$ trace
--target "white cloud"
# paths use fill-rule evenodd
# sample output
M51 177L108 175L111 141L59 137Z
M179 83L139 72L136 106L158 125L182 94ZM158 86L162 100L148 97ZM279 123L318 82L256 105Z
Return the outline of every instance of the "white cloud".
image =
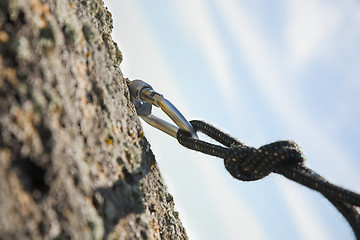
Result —
M326 228L317 214L314 214L316 211L311 205L305 203L307 202L303 200L306 199L306 195L299 192L297 188L294 188L293 183L286 181L279 181L279 188L280 192L285 199L288 207L293 216L293 218L299 230L300 239L307 239L328 240L333 239L325 229Z
M337 7L331 4L327 1L300 0L288 0L283 2L285 6L286 19L285 24L285 37L288 49L289 56L293 64L298 65L306 63L319 53L331 40L331 38L339 27L341 23L342 17Z
M238 2L231 0L217 0L216 3L238 46L239 50L244 53L259 89L267 99L270 104L283 121L285 126L298 136L308 147L317 146L317 151L323 154L324 171L330 171L335 176L341 176L349 182L359 182L359 178L355 169L351 169L346 153L338 147L335 141L325 134L320 126L313 122L306 109L301 103L299 94L287 85L278 53L267 43L266 38L252 20L251 14L241 7ZM124 60L122 67L124 75L149 81L156 89L171 97L171 99L182 112L190 112L189 108L183 104L184 96L177 91L175 79L168 67L161 48L154 38L152 28L145 20L136 3L132 1L128 1L112 11L115 21L114 36L120 44L120 48L123 52ZM229 105L238 101L235 90L232 88L234 80L230 69L229 58L214 26L206 5L203 1L184 1L177 0L180 13L180 20L185 22L187 27L191 29L189 36L194 35L205 56L207 56L222 96ZM301 14L294 12L295 16L289 21L287 38L292 60L296 63L303 63L314 56L323 39L331 35L335 28L331 26L321 29L321 25L329 18L331 23L337 23L338 16L334 17L328 16L335 9L329 8L317 18L313 16L313 11L309 18L315 18L316 22L312 27L310 21L306 22L314 36L307 35L300 41L297 37L300 32L307 32L306 27L301 25ZM223 199L221 207L226 206L220 218L229 220L233 213L230 209L236 209L247 212L252 220L248 223L249 235L253 235L253 229L260 234L253 237L260 239L264 238L261 227L256 218L248 207L233 197L230 190L224 190L213 198ZM290 206L298 224L298 228L306 235L313 231L313 227L303 221L303 215L298 215L295 210L297 207L302 208L305 215L316 214L316 211L293 199L291 191L285 191L284 196ZM199 163L198 170L205 174L204 178L208 178L207 171L213 171L205 164ZM317 233L320 238L326 237L326 226L320 224ZM216 188L221 189L221 185L216 185L217 181L222 182L214 172L212 180ZM236 225L231 225L228 230L231 236L237 229ZM291 11L295 11L296 2L292 1L288 6ZM313 5L307 0L305 4L310 4L314 12L320 5ZM187 226L184 221L186 227L195 232L195 226ZM173 157L168 157L173 161L180 161L181 157L177 160ZM292 73L288 72L285 76L290 77ZM311 140L306 134L311 133ZM163 145L161 141L155 145ZM187 214L187 218L191 219L191 215ZM302 31L296 33L297 28ZM168 170L162 169L163 173Z
M207 185L210 189L208 193L213 202L220 206L218 210L220 214L217 221L225 223L222 227L225 229L223 239L238 239L239 237L246 239L260 240L261 239L267 239L266 234L257 216L248 204L234 194L234 189L231 188L225 178L219 174L219 170L214 168L214 165L208 164L209 158L208 156L204 156L197 160L201 164L200 168L203 169L202 173Z
M301 93L292 88L288 78L291 79L293 73L288 70L284 69L285 63L281 61L278 55L266 40L266 36L262 34L259 27L255 25L249 13L237 2L233 0L217 0L216 3L233 37L238 44L238 50L243 53L249 68L253 74L253 79L264 96L282 120L283 124L294 134L311 148L310 146L316 146L317 150L326 153L323 161L335 171L340 172L342 176L347 177L351 176L350 180L358 179L356 172L351 168L350 159L346 152L339 148L335 141L328 136L317 123L313 121L306 107L301 100ZM309 140L309 134L311 134L311 143ZM341 163L338 159L342 159Z
M124 61L121 66L125 77L138 78L142 78L147 81L157 90L162 93L172 101L183 112L190 112L189 108L185 105L183 94L177 90L174 76L170 70L160 47L154 36L153 27L146 22L140 8L135 1L129 1L118 6L118 2L105 1L106 5L113 8L111 10L114 14L114 28L113 37L119 44L124 56ZM264 235L254 213L244 204L238 199L234 199L231 191L225 187L221 185L222 181L217 173L213 173L210 183L214 188L219 189L216 194L197 189L186 189L191 192L196 191L209 198L214 198L218 202L221 209L215 211L214 218L224 219L227 223L218 227L215 231L226 228L226 234L232 238L238 236L238 223L234 217L234 211L246 214L248 221L244 222L244 233L254 237L253 239L264 239ZM171 144L177 144L175 139L169 140L169 136L156 136L163 134L151 128L146 126L150 135L147 137L152 144L152 148L160 163L166 161L174 161L181 162L187 157L194 160L194 166L198 172L203 174L203 178L199 179L205 185L209 184L209 172L208 160L199 161L194 154L183 148L174 154L174 150L165 150L167 145L175 149ZM196 210L186 208L187 206L182 204L182 199L190 197L184 192L179 192L175 185L181 183L182 179L172 179L169 174L173 169L160 168L163 174L172 185L176 203L176 208L181 210L180 215L186 216L182 220L191 239L201 236L201 232L197 229L205 229L201 222L194 224L189 224L192 214L196 214ZM226 57L218 39L213 40L205 47L207 52L211 50L215 51L208 55L218 77L222 75L227 80L231 79L229 71ZM222 82L221 86L224 92L230 93L233 91L229 83ZM208 209L219 207L207 205L205 200L203 208ZM200 33L200 36L205 37L205 34L212 34L214 38L217 38L215 33ZM172 163L160 165L164 167L169 167ZM186 169L176 169L176 171L181 171L186 172ZM203 23L209 20L200 18ZM205 31L212 31L212 28ZM233 99L228 99L228 101L233 101Z
M104 3L115 10L112 10L114 21L113 37L119 45L123 55L123 62L121 68L124 76L132 79L140 79L147 82L157 91L162 94L167 98L180 110L187 112L183 95L178 90L176 79L171 71L160 46L156 39L152 30L152 26L146 21L141 11L141 8L136 1L122 2L123 3L108 0Z
M284 126L304 144L306 148L316 152L318 156L322 156L322 159L314 159L311 161L318 161L322 167L323 172L331 173L334 176L341 177L349 182L359 182L359 178L357 173L352 167L348 154L336 144L336 140L330 138L323 130L322 126L312 120L312 118L301 100L301 94L291 87L288 81L294 73L284 68L292 63L283 62L273 47L266 41L266 37L252 19L250 13L240 5L239 1L229 0L217 0L216 4L232 36L238 44L239 53L243 53L249 68L252 72L253 78L259 89L275 111L277 115L281 119ZM322 32L317 34L314 39L304 38L305 43L301 43L300 47L304 53L294 51L295 61L304 61L309 59L318 47L321 47L324 38L332 34L335 28L329 27ZM324 13L319 13L322 20L311 29L316 32L324 19L330 19L332 24L336 22L333 18L326 15L334 13L330 10ZM309 232L313 231L310 225L306 224L299 217L298 226L302 231ZM308 25L301 26L301 21L295 17L294 26L288 26L288 28L303 29ZM326 236L327 226L319 226L316 232L321 236ZM293 38L293 48L296 48L297 40ZM316 211L309 210L303 210L315 215ZM293 206L298 205L298 202L291 202ZM311 8L319 9L318 4ZM293 199L287 196L287 202ZM294 216L298 218L297 213L293 211ZM298 206L304 209L308 206Z
M211 17L207 6L203 0L189 0L187 1L181 0L176 1L177 10L179 11L178 20L183 26L182 28L185 32L190 40L195 41L206 57L210 65L210 69L213 73L213 75L221 96L227 105L223 106L227 108L229 115L235 118L235 111L232 109L237 109L238 105L237 103L241 101L235 89L235 83L233 74L231 73L230 64L230 60L221 40L218 33L213 20Z

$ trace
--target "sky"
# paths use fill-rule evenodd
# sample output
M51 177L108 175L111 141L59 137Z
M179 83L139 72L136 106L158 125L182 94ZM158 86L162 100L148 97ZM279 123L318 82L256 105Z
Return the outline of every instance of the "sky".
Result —
M124 59L121 67L124 77L144 80L176 106L188 120L198 119L207 121L234 136L248 145L256 147L278 140L289 139L296 141L301 147L306 157L306 165L336 184L360 193L360 163L359 159L360 129L360 2L355 0L283 0L265 1L207 0L142 1L104 0L114 19L113 38L118 44ZM168 190L174 197L177 210L190 239L354 239L353 232L339 212L320 194L298 185L280 175L272 174L261 180L252 182L242 182L232 178L223 165L223 160L186 149L179 144L177 140L142 122L145 134L150 143ZM159 109L153 109L153 114L169 120Z

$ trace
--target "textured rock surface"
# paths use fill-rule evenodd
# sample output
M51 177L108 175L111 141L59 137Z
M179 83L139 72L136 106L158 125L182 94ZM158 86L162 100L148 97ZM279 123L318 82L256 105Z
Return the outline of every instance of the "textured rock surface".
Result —
M117 46L110 37L112 26L111 14L104 8L102 1L34 0L0 0L0 213L0 239L182 239L187 238L174 206L172 196L167 192L149 145L144 137L128 93L127 87L119 67L122 57Z

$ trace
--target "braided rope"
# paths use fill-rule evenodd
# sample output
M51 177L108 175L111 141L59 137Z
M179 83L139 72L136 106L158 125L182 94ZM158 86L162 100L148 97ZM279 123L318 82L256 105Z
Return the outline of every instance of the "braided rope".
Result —
M355 206L360 206L360 195L335 185L331 183L310 169L305 166L305 158L298 145L292 141L279 141L265 145L257 149L246 145L233 137L211 125L202 121L190 121L196 131L202 132L226 147L208 143L197 139L192 138L190 134L182 130L177 131L177 138L180 144L190 149L214 156L219 157L224 159L225 169L235 178L244 181L252 181L260 179L268 175L273 172L280 174L296 182L319 192L329 200L342 214L349 223L353 230L356 238L360 240L360 215Z

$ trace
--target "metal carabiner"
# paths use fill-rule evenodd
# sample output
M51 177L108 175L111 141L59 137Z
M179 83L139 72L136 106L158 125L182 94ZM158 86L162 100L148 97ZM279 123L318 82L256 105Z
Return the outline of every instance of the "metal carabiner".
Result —
M166 133L175 138L176 138L177 132L179 128L190 133L192 137L198 139L196 132L193 127L178 110L171 102L166 99L160 94L154 91L152 87L144 81L140 80L134 80L132 81L128 81L128 86L136 108L138 115L146 122L156 128ZM152 105L159 107L174 121L177 126L172 125L166 121L151 114Z

